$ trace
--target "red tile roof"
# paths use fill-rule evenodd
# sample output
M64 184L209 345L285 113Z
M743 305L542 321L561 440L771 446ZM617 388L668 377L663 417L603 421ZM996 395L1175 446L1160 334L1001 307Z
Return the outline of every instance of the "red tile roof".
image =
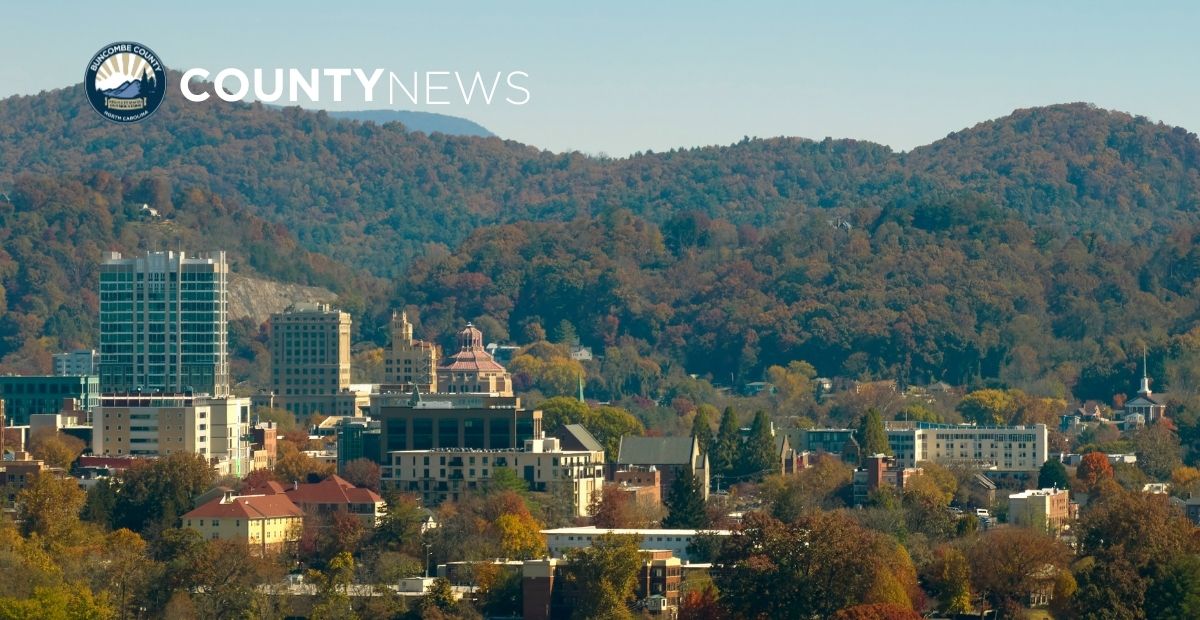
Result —
M285 495L248 495L229 498L217 498L183 515L183 519L200 518L239 518L252 519L298 517L303 517L305 513Z
M252 491L269 495L282 493L298 504L348 504L352 503L363 504L369 503L373 504L382 501L382 497L369 489L356 487L336 474L320 482L301 484L294 486L286 486L272 481Z

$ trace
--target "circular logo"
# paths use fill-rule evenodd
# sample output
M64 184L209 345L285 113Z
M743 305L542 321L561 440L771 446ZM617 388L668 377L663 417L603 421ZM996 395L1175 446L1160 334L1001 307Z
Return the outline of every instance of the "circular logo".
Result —
M151 115L161 104L167 88L167 78L165 68L157 55L146 46L135 42L119 42L105 46L93 56L85 71L84 86L90 104L100 115L113 122L132 123L140 121Z

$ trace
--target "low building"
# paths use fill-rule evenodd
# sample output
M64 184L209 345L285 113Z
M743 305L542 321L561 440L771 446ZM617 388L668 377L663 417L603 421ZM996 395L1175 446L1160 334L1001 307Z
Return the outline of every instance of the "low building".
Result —
M786 433L788 437L790 446L799 453L808 452L819 454L825 453L839 456L844 462L856 464L860 461L860 448L855 436L855 429L845 429L823 428L821 429L789 429Z
M710 472L708 456L700 449L699 442L695 437L646 437L628 435L621 437L614 472L619 468L648 468L652 466L661 472L661 488L669 489L673 480L687 470L701 483L704 499L708 499L710 487Z
M82 349L53 354L53 371L55 376L99 376L99 367L100 357L96 349Z
M1008 521L1015 525L1057 532L1064 528L1069 522L1070 512L1069 492L1065 489L1048 488L1031 490L1009 495Z
M647 468L631 468L619 470L613 473L612 483L621 493L623 498L631 504L637 504L650 507L661 507L662 501L661 472L652 466Z
M8 424L15 426L29 425L31 415L37 414L61 414L71 401L77 403L78 408L88 413L92 413L99 403L100 390L98 377L94 375L72 376L23 376L8 375L0 377L0 398L4 403Z
M92 449L94 454L106 456L162 456L178 452L201 454L221 473L240 477L249 473L249 399L238 397L212 397L187 394L104 394L94 416Z
M586 516L594 498L601 492L604 481L604 451L576 450L563 450L557 438L527 439L522 450L488 450L453 448L429 450L405 450L388 452L389 459L382 469L382 483L385 488L421 495L426 505L434 505L447 500L458 501L463 494L481 489L499 469L509 468L535 492L562 493L569 496L575 516Z
M181 519L183 526L198 531L204 539L236 541L247 545L258 555L264 556L283 552L299 541L303 527L304 512L284 494L262 495L234 495L231 490L185 514Z
M34 458L29 453L22 451L16 451L11 460L0 460L0 493L3 493L1 507L6 508L13 505L17 494L34 480L38 476L48 472L53 472L63 476L62 470L57 470L47 465L43 460Z
M905 467L896 465L894 459L883 454L876 454L866 458L864 467L855 470L853 477L853 487L854 501L856 505L864 505L870 498L871 494L885 488L895 489L899 493L903 493L908 481L922 472L921 468L915 467Z
M261 469L273 469L275 465L277 456L278 428L274 422L260 422L250 429L250 471Z
M546 537L549 554L553 557L561 557L570 550L590 546L599 538L607 534L634 535L639 538L639 547L643 550L666 550L685 561L690 559L688 547L699 535L727 536L731 534L730 530L663 529L657 528L619 529L584 526L548 529L541 531Z
M350 514L360 519L365 525L374 529L386 513L386 503L380 495L369 489L357 487L335 474L317 483L295 483L288 485L272 481L258 488L252 489L251 492L266 495L285 495L308 516L323 519L335 513Z
M569 559L558 558L525 561L522 570L522 617L526 620L565 620L571 617L580 597L578 586L566 576L570 563ZM681 560L665 550L646 550L641 553L641 561L635 587L636 608L652 615L674 618L678 616L683 571Z
M372 394L369 417L381 423L380 463L388 463L387 453L399 450L427 450L453 448L465 449L519 449L525 441L541 436L542 411L523 408L520 397L482 394L427 394L415 391L411 394L388 393Z

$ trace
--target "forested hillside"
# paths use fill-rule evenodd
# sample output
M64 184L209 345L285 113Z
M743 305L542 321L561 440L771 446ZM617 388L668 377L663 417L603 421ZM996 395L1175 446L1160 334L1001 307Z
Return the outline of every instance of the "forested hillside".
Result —
M1189 355L1200 257L1193 248L1200 229L1200 142L1187 131L1081 104L1018 111L905 154L862 141L778 138L612 159L552 153L501 139L407 133L401 125L338 121L325 114L219 102L185 105L170 97L152 120L133 126L110 125L81 105L78 87L0 101L0 314L0 352L12 367L55 347L92 343L95 318L95 266L101 251L177 245L189 250L224 247L240 268L283 281L324 286L339 293L365 336L383 344L382 326L392 306L407 305L419 313L425 336L448 334L462 320L482 321L492 339L527 340L567 324L587 344L647 368L701 373L721 382L758 380L769 366L803 358L825 375L897 378L903 382L1002 383L1099 399L1129 388L1141 342L1153 347L1161 386L1183 383L1175 363ZM150 220L139 209L144 202L164 215Z

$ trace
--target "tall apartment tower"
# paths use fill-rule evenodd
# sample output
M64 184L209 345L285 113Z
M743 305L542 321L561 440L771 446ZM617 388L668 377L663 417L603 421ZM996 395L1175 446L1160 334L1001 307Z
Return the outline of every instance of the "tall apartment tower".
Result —
M224 252L211 252L191 257L182 252L167 251L126 258L116 252L108 253L100 268L100 359L101 391L105 393L187 393L226 396L229 391L229 372L227 335L228 313L227 291L228 269Z
M326 304L297 304L271 316L272 385L277 406L302 416L318 413L329 415L335 414L335 402L337 394L350 388L351 372L350 333L351 319L349 314L332 308Z
M438 348L432 343L413 338L413 325L408 321L406 312L393 313L390 325L391 337L391 348L385 361L385 391L392 391L408 393L415 389L422 393L433 393L438 391L437 365L438 361Z

